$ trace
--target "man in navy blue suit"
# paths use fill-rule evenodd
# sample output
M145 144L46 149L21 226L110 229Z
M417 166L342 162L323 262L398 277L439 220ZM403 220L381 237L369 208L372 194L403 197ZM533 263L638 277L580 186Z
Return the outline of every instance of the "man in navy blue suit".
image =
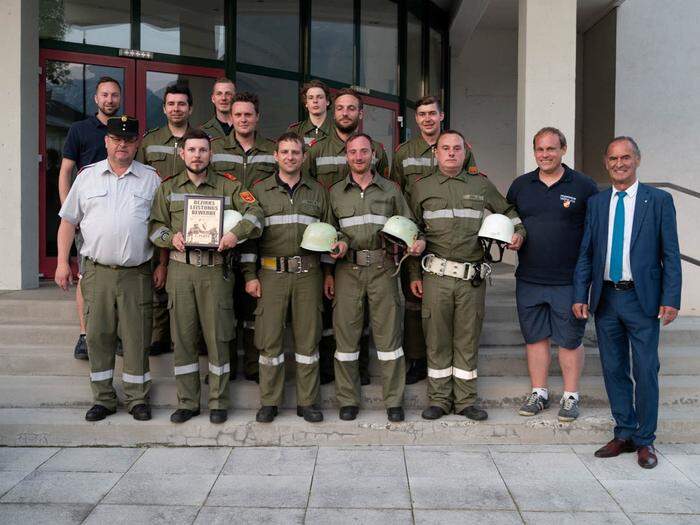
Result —
M671 194L638 182L636 174L641 158L640 149L631 137L617 137L608 144L604 160L613 187L590 198L588 202L584 235L574 276L574 313L577 318L586 319L590 310L594 315L605 384L615 422L614 439L595 452L596 457L614 457L623 452L637 451L638 464L644 468L654 468L657 463L654 444L658 413L658 349L660 321L666 326L676 318L680 306L681 284L681 267L674 206Z

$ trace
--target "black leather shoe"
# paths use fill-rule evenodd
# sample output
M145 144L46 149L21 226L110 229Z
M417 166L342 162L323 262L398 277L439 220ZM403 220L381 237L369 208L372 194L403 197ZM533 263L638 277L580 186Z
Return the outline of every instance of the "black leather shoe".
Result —
M342 406L339 411L339 419L348 421L355 420L358 414L359 410L358 406Z
M365 386L370 384L371 380L370 375L368 370L360 370L359 374L361 386Z
M255 383L259 384L259 373L255 372L257 373L245 373L245 379L250 381L254 381Z
M214 424L221 424L225 422L228 418L228 414L227 410L223 409L210 409L210 422Z
M151 415L151 411L150 407L146 404L137 404L129 411L135 420L144 421L150 420L152 416Z
M422 418L430 420L437 420L447 413L440 407L436 406L430 406L422 412Z
M256 421L262 423L271 423L278 414L278 410L277 406L262 406L258 411L256 415Z
M117 410L111 410L102 405L96 404L92 408L88 410L85 416L86 420L91 422L98 421L105 419L107 416L115 414Z
M464 416L469 419L477 421L482 421L488 419L488 414L486 411L475 406L468 406L461 410L458 414Z
M405 384L414 384L422 380L427 378L427 359L411 359L407 361L407 366Z
M308 406L297 406L297 416L303 417L306 422L315 423L323 421L323 414L320 407L316 405L310 405Z
M123 347L122 342L120 338L118 338L117 341L116 349L115 350L115 354L118 356L122 356L123 358Z
M404 411L402 407L392 407L387 409L387 414L389 422L399 422L404 421L405 417Z
M149 350L149 355L154 356L163 354L168 353L173 351L172 346L170 342L155 341L151 343Z
M80 334L75 346L74 351L74 358L76 359L85 360L89 360L86 338L86 334Z
M170 418L171 422L176 423L183 423L187 421L193 417L197 416L201 413L199 409L195 410L183 409L178 409L172 413Z

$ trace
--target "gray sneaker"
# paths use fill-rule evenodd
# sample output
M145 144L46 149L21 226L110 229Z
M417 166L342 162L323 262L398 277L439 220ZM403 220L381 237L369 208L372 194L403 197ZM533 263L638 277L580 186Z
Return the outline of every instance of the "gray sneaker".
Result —
M560 402L560 409L558 413L558 417L559 421L566 422L570 422L575 420L579 415L578 400L573 397L574 396L570 396L566 399L562 399Z
M549 400L542 397L536 392L532 392L527 398L524 403L521 407L518 413L523 416L533 416L537 414L543 410L549 408Z

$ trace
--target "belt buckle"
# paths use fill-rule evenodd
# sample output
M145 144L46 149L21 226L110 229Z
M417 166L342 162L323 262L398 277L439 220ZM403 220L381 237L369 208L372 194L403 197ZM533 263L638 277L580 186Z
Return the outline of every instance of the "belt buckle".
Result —
M464 268L465 270L463 279L469 281L473 280L476 275L477 271L476 265L466 262L462 264L464 264Z
M439 268L437 272L435 273L439 276L445 276L447 265L447 260L442 258L440 258L434 257L436 258L432 260L438 260L439 262Z
M192 253L196 255L196 260L194 265L197 267L202 267L202 250L198 248L191 250L191 254Z
M356 261L358 265L363 266L369 266L371 263L371 254L369 250L361 250L356 252ZM364 263L362 263L357 259L359 259L358 254L362 254L362 257L364 257Z
M297 256L286 257L287 265L287 271L290 273L300 274L303 271L302 266L301 256L297 255Z
M209 258L209 262L206 266L210 268L216 267L215 266L215 254L212 249L207 251Z

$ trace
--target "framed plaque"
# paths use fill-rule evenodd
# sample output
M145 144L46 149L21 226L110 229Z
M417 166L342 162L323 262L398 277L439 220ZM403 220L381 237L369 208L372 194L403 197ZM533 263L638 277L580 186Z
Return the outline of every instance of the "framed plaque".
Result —
M224 197L192 195L184 195L184 218L183 231L185 239L185 246L195 248L218 248L223 232Z

